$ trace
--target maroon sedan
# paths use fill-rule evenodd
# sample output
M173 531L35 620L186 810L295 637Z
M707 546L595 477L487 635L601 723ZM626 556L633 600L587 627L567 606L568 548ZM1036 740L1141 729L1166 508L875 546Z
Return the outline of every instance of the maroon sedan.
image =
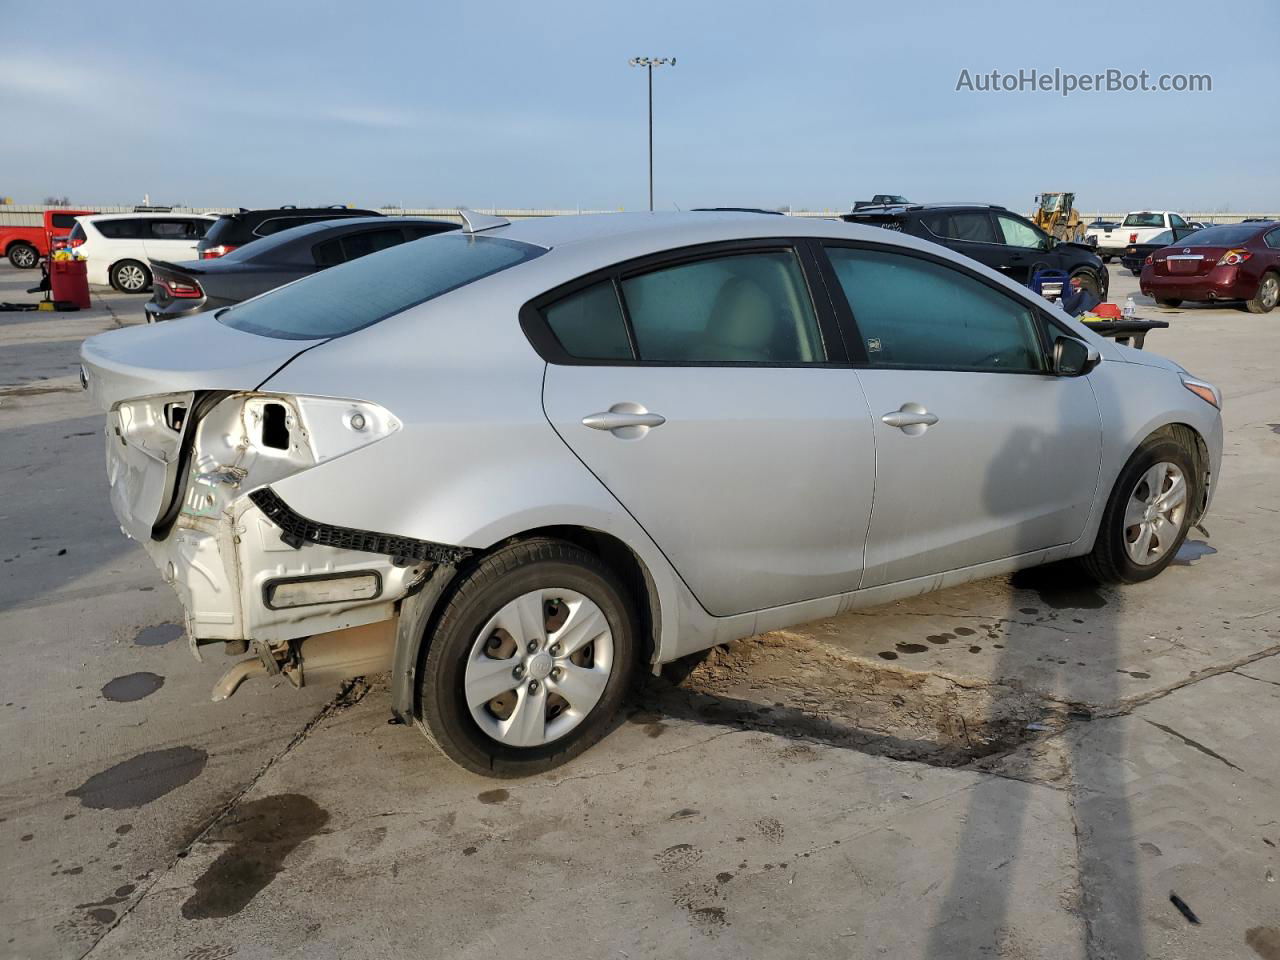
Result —
M1142 269L1140 283L1141 291L1163 306L1177 306L1183 301L1243 300L1250 313L1267 313L1280 301L1280 221L1264 221L1213 226L1195 233L1148 256Z

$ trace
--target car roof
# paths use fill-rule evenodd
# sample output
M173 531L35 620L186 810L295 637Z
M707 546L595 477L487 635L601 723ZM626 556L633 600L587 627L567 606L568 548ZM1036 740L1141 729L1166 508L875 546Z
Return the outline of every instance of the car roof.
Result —
M159 219L194 218L214 220L218 219L219 214L193 213L167 213L150 212L146 213L133 213L105 214L101 213L88 216L81 216L76 219L91 222L95 222L103 220L132 219Z

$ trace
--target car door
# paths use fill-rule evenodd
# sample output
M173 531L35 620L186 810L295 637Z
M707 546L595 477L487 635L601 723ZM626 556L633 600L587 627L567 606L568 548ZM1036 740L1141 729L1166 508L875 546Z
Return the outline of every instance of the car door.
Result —
M801 246L778 241L705 249L586 279L526 310L526 330L545 329L544 411L561 437L648 533L708 612L721 617L841 593L858 586L874 481L874 463L869 412L845 356L825 295L815 300L811 292L814 274L802 266Z
M160 217L142 220L147 225L142 232L145 254L148 259L173 262L196 259L198 255L196 249L197 243L204 234L212 221L183 217Z
M836 279L832 286L847 302L847 340L865 344L868 362L856 371L873 416L876 457L875 502L866 544L864 587L924 577L1072 542L1082 534L1095 496L1101 451L1101 420L1088 377L1067 378L1051 375L1039 308L956 264L913 252L831 244L826 249Z

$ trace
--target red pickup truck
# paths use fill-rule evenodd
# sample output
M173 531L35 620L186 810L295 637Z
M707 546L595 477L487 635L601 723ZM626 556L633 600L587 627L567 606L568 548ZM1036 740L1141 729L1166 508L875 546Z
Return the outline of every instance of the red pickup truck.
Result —
M0 249L16 269L27 269L36 267L40 257L49 255L54 239L64 238L73 227L77 216L93 214L97 211L57 209L44 211L44 226L0 226Z

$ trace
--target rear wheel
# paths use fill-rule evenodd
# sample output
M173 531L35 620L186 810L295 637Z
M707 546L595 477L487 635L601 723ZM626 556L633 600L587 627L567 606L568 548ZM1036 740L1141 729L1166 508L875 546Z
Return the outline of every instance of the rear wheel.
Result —
M19 242L10 246L7 256L13 266L19 269L32 269L38 264L39 254L35 247L27 243Z
M1252 313L1260 314L1270 312L1280 300L1280 275L1270 270L1262 278L1257 292L1254 297L1245 304L1247 310Z
M563 764L602 738L622 704L633 677L638 648L637 622L628 594L615 575L595 555L563 541L542 539L513 544L494 553L468 574L450 599L434 632L419 679L421 722L428 736L444 754L464 768L487 776L510 777L529 775Z
M1165 307L1176 308L1182 304L1183 300L1179 298L1159 298L1155 298L1157 305Z
M112 286L123 293L142 293L151 287L152 277L148 268L140 262L133 260L122 260L111 267L109 278Z
M1108 255L1101 255L1101 258L1104 264L1109 264L1113 258L1112 255L1106 254Z
M1154 578L1171 562L1186 535L1199 492L1192 456L1182 444L1166 435L1147 439L1133 455L1120 473L1104 512L1093 550L1081 560L1084 569L1097 581L1107 583L1134 583Z

